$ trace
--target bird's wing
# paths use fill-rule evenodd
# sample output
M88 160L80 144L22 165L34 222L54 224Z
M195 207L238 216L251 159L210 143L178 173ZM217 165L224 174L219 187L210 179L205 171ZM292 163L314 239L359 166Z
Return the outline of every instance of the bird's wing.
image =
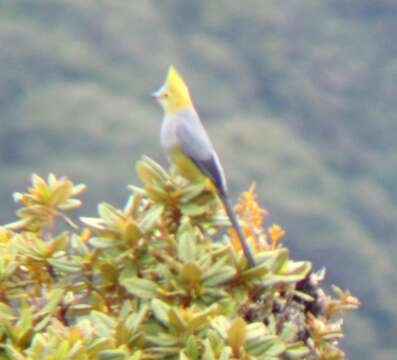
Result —
M226 184L224 174L217 155L204 129L200 123L190 122L191 123L181 122L178 127L177 132L177 136L182 150L204 174L210 178L219 191L226 192Z

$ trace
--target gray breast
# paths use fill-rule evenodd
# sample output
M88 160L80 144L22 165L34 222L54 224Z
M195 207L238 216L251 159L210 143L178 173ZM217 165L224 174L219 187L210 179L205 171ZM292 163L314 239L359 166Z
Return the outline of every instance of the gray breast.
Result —
M163 148L166 152L170 151L174 147L181 144L178 138L178 129L185 124L187 124L191 127L193 131L203 132L204 130L197 115L195 111L189 110L182 110L173 114L164 116L162 123L160 136L161 144ZM197 128L202 127L199 129Z

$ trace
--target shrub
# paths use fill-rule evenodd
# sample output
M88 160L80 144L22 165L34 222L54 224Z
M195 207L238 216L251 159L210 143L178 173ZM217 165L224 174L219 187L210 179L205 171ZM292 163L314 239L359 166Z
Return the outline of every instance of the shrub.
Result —
M49 175L47 181L36 175L32 175L32 186L24 193L15 193L15 200L23 206L16 212L19 221L0 227L0 359L130 359L193 359L343 359L345 354L338 348L338 341L342 336L340 312L358 307L358 300L335 286L336 299L329 297L320 287L325 271L314 272L309 261L292 261L286 248L279 242L284 232L280 226L273 225L266 229L262 223L266 212L256 203L254 186L242 195L236 207L245 235L254 251L257 265L249 269L233 230L221 234L229 224L218 202L204 184L190 184L171 171L167 172L148 157L137 163L137 172L143 183L143 188L131 186L132 193L122 211L106 203L98 204L98 218L80 218L84 228L79 229L66 214L81 204L75 197L84 190L85 185L75 185L68 179ZM68 231L60 231L59 221L67 223ZM214 235L222 238L215 242Z

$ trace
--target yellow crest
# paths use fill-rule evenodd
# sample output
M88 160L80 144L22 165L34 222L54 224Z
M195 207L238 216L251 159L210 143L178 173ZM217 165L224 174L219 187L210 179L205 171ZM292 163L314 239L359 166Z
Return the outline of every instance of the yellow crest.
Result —
M160 103L164 110L166 114L170 114L180 110L193 107L188 88L182 77L178 73L173 66L170 66L168 71L166 80L163 86L153 93L152 96L154 98Z
M183 93L187 93L188 95L188 90L187 86L185 82L181 76L172 65L171 65L168 70L166 81L165 83L168 90L172 90L173 92L183 94Z
M192 107L192 102L190 96L188 87L183 79L173 66L171 65L168 70L167 77L165 83L164 88L167 94L167 100L168 106L166 106L168 111L175 111L183 108Z

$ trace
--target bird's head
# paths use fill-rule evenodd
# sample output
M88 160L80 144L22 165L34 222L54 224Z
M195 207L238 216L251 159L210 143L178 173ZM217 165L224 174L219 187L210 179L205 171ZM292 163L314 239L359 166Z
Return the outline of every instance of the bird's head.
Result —
M164 84L156 91L151 95L160 103L166 115L183 109L193 107L192 102L190 97L189 90L184 80L178 73L173 66L170 66L168 72L166 80Z

